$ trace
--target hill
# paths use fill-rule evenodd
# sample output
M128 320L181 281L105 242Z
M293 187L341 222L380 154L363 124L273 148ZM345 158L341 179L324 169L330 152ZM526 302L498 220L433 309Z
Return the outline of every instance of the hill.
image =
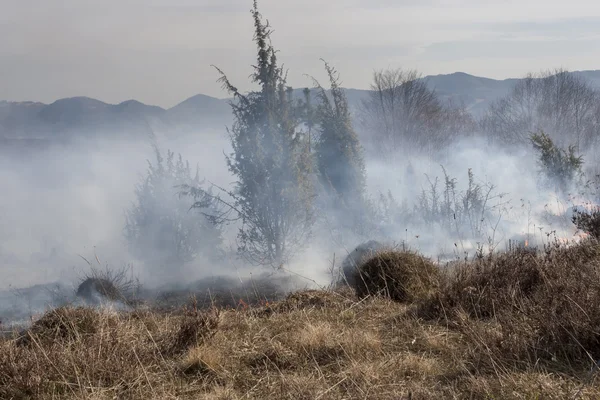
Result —
M189 98L166 111L166 116L170 125L174 127L179 131L187 131L202 128L212 128L224 130L225 126L229 124L231 119L231 109L225 100L223 100L201 94Z
M475 115L478 115L485 111L489 104L495 100L507 95L512 89L519 79L496 80L492 79L473 76L462 72L458 72L447 75L437 75L424 78L430 88L434 90L443 98L457 100L465 104L468 110Z
M224 131L224 127L231 123L231 111L226 100L198 94L169 109L144 104L135 100L130 100L114 105L86 97L77 97L60 99L50 104L35 102L18 102L0 101L0 141L8 146L14 145L15 140L49 140L53 142L63 140L70 140L74 138L102 136L129 137L140 137L156 134L174 135L184 133L206 131ZM423 77L429 87L437 91L441 98L464 103L468 110L476 116L481 115L491 102L509 93L519 79L498 80L475 76L460 72L450 74ZM346 92L350 107L356 110L369 95L369 90L346 88ZM577 71L572 73L585 79L596 88L600 88L600 70L595 71ZM294 90L294 96L302 98L302 88Z

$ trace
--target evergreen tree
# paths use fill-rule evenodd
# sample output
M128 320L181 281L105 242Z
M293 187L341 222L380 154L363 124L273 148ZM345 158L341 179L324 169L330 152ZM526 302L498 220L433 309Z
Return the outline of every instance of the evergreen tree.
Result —
M340 85L338 72L325 62L325 67L329 79L331 100L324 88L317 82L319 105L317 111L318 131L319 139L315 146L318 168L322 182L328 193L333 199L335 207L338 211L342 221L354 224L353 229L362 228L356 225L365 223L357 217L365 216L368 210L365 196L366 186L366 178L363 151L356 133L353 128L347 100L344 92Z
M534 148L538 154L538 161L541 168L540 172L545 179L547 183L563 194L567 194L575 179L581 176L581 168L583 164L583 158L580 156L576 156L575 150L575 146L571 145L567 150L562 149L555 145L554 141L545 132L540 132L535 134L531 135L531 141Z
M184 162L180 154L177 159L172 151L167 151L166 161L158 149L155 149L156 163L148 162L148 172L135 189L136 201L126 213L125 237L133 254L151 267L176 269L193 260L200 255L212 260L222 255L219 250L222 241L221 230L203 215L190 212L190 203L177 196L176 186L187 185L201 187L198 169L193 177L188 161ZM205 214L211 209L215 211L218 205L208 194L204 202Z
M236 99L230 103L234 116L233 126L229 130L233 151L226 159L229 169L237 178L235 190L227 193L233 198L233 203L228 205L238 214L242 224L238 234L238 249L241 255L253 263L263 265L280 265L288 260L291 255L305 244L310 234L313 222L312 205L313 192L311 180L311 158L306 137L299 129L298 110L293 101L291 89L286 86L286 75L277 62L276 51L270 43L270 29L268 23L264 24L255 0L252 12L255 30L254 37L258 52L257 63L251 76L253 82L258 84L261 89L244 95L230 83L225 74L218 68L223 86Z
M313 134L313 129L315 125L316 116L315 110L312 104L311 96L311 92L309 88L305 88L303 91L304 100L301 105L303 112L302 114L304 122L308 131L308 138L307 136L309 151L312 152Z

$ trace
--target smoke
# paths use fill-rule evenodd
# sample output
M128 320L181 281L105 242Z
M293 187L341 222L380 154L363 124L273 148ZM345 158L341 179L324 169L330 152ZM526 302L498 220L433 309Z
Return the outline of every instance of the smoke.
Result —
M114 238L120 237L120 220L123 206L131 200L131 188L134 183L135 173L143 163L144 153L129 146L116 143L91 149L78 146L74 148L54 147L23 157L2 156L1 162L0 181L6 194L0 201L0 208L3 219L0 235L3 239L0 253L4 266L2 273L2 284L23 285L64 279L76 261L77 254L89 254L95 247L100 251L109 251L114 254L122 254L122 248ZM125 168L129 168L130 173L124 174Z
M265 285L267 281L285 292L294 288L327 284L329 278L326 271L305 271L305 265L318 257L326 260L326 254L303 253L299 255L294 264L272 276L265 276L264 268L249 266L235 255L238 224L234 223L224 226L221 259L217 261L200 256L176 270L167 265L159 269L136 258L128 248L124 233L126 211L136 200L135 189L148 172L148 161L155 163L154 145L165 155L168 148L189 162L193 173L198 165L200 178L204 180L207 188L214 184L230 190L235 179L227 169L224 155L232 152L228 136L200 130L196 132L179 132L176 137L162 136L153 139L142 137L117 140L113 134L110 139L103 139L101 134L96 132L91 140L83 140L36 149L14 147L0 151L0 189L4 195L0 199L0 318L4 327L12 324L23 325L49 308L66 304L81 305L87 304L74 295L78 285L90 272L89 260L97 268L119 269L126 265L143 286L147 299L168 291L181 290L181 301L187 301L186 292L217 290L247 293L256 282ZM178 198L177 188L173 188L173 200L192 205L194 199L188 197ZM204 218L192 208L188 211L190 220Z
M326 286L330 283L342 261L360 243L375 240L410 247L440 261L465 256L472 257L478 249L505 249L508 240L518 235L533 236L541 243L551 240L550 232L567 239L575 233L574 226L563 216L569 207L587 198L560 199L552 190L539 186L537 159L530 149L524 148L519 152L491 146L484 139L476 137L463 138L437 153L427 156L414 153L391 160L383 160L375 154L365 154L368 194L376 210L376 228L365 234L350 232L334 233L326 217L335 210L322 210L323 220L314 227L312 241L277 276L267 277L260 267L252 268L235 256L237 223L224 227L223 258L217 262L199 256L177 271L167 267L159 270L136 259L129 251L124 236L125 212L135 200L135 187L148 169L147 160L155 160L153 144L165 153L168 148L190 162L192 169L197 165L208 186L213 183L230 190L235 179L227 169L224 153L232 151L226 134L204 133L200 130L175 137L163 136L157 139L102 140L58 145L23 153L13 150L0 153L0 234L0 319L20 322L53 306L69 303L79 304L74 295L75 286L90 268L81 257L115 268L132 264L132 272L149 290L150 295L169 290L203 290L212 287L240 292L246 291L253 276L262 282L271 281L281 288ZM384 212L380 197L390 198L389 193L396 205ZM190 210L190 218L201 218L194 210ZM439 204L449 200L450 208L444 209ZM284 278L293 276L292 283ZM436 209L432 212L435 195ZM469 170L473 178L469 184Z
M569 207L590 200L576 191L577 187L567 196L560 196L551 188L540 186L538 156L525 146L519 150L492 146L483 138L469 137L457 141L447 148L432 157L413 155L409 158L384 161L372 158L367 161L368 180L370 196L375 197L388 192L400 203L405 205L407 213L388 228L387 237L416 249L435 259L442 255L461 256L468 254L473 257L476 248L503 250L507 247L508 240L515 236L526 235L537 239L538 243L550 242L552 236L572 239L576 229L565 214ZM449 215L435 215L439 220L446 218L447 226L443 227L441 223L428 223L424 210L420 206L425 196L431 205L435 180L438 202L444 202L446 193L450 195ZM475 212L458 214L469 198ZM454 187L445 193L446 177L451 180ZM472 187L469 186L469 169L473 175Z
M133 140L104 140L97 133L94 141L49 146L43 149L13 148L0 152L0 189L3 194L0 198L0 288L4 294L0 301L3 310L16 307L15 289L56 282L63 287L72 286L90 268L80 256L92 260L97 256L103 264L118 267L132 263L135 274L145 283L155 284L160 278L148 270L130 255L124 237L125 211L135 199L134 189L147 169L147 161L154 158L152 142L144 137ZM164 151L168 148L182 152L193 166L198 163L201 175L212 182L227 186L230 180L224 161L223 151L227 149L227 142L224 137L204 135L200 132L192 137L182 135L178 140L160 139L155 144ZM39 310L51 301L44 293L22 301L21 308ZM195 265L188 268L196 277L215 271L216 265ZM38 286L36 292L45 293L45 288Z

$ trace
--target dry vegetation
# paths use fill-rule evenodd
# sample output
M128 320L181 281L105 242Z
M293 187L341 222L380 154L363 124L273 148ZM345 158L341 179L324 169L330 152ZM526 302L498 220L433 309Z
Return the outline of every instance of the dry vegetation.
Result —
M433 277L425 278L421 269L417 285L403 285L411 279L394 273L376 274L380 288L382 276L392 276L376 294L358 296L347 287L326 291L304 291L291 294L286 299L267 305L226 309L188 307L177 312L137 311L120 313L83 308L61 308L48 313L25 332L0 342L0 399L90 398L95 399L168 399L172 398L215 399L257 398L262 399L567 399L600 398L595 362L600 356L600 246L590 242L570 248L553 248L540 255L520 251L478 259L445 268L442 272L426 269ZM428 265L426 260L414 255L386 253L371 261L370 271L378 264L390 272L395 266L405 274L419 264ZM405 293L393 301L389 293ZM409 269L406 260L414 260Z

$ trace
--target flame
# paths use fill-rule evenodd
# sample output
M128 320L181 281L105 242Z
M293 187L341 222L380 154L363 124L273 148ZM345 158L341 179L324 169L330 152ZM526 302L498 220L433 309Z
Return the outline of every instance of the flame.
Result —
M552 240L562 245L569 246L574 245L581 242L590 236L588 235L590 234L583 232L577 232L570 236L558 236L553 239Z
M528 241L526 238L525 243L525 247L528 247Z

